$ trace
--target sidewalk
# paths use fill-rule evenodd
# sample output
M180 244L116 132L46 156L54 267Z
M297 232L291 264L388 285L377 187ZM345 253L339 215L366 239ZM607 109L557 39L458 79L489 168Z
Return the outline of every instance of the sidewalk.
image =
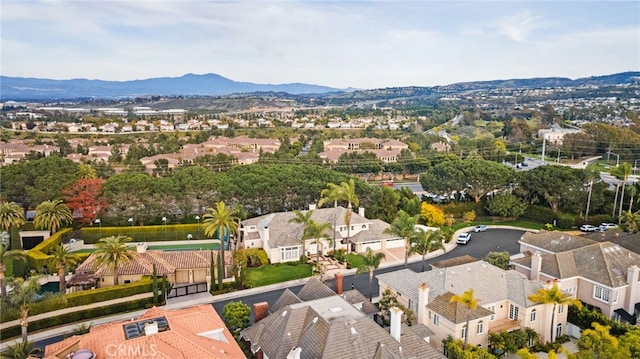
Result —
M170 298L162 309L174 309L185 308L203 304L210 304L215 302L236 299L248 295L296 286L306 283L311 277L300 279L254 288L212 296L208 293L199 293L186 297ZM108 323L118 321L128 320L142 315L147 310L136 311L87 320L36 332L29 333L29 341L35 342L54 337L67 335L73 332L75 328L83 325L89 327ZM356 269L350 269L339 268L329 270L324 275L326 279L332 279L336 273L341 273L345 276L355 274ZM404 258L398 258L394 256L392 260L386 259L382 261L380 268L400 265L404 264ZM445 244L445 248L447 252L456 247L455 240L458 232L456 232L449 243ZM417 262L422 260L422 256L415 254L409 257L408 262L411 263ZM0 351L4 350L7 346L12 344L14 340L0 341ZM441 249L428 254L425 259L436 257L444 253ZM71 307L57 311L61 314L71 312ZM38 319L38 316L29 317L29 321ZM131 298L124 298L119 301L127 301ZM3 323L3 326L7 324L14 322ZM113 300L114 303L119 300Z

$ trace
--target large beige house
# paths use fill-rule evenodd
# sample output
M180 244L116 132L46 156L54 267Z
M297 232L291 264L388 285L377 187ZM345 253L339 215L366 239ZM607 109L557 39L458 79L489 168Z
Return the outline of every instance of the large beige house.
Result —
M537 234L525 233L519 242L521 252L526 255L522 258L512 260L512 267L533 280L558 280L562 288L583 302L599 308L607 316L614 319L634 323L640 316L640 254L608 241L600 242L579 236L575 236L560 232L541 232Z
M244 248L261 248L265 250L271 263L298 261L302 254L314 254L319 252L325 254L334 249L345 249L350 246L349 250L355 252L364 252L368 248L375 250L403 247L404 243L403 239L383 232L391 226L383 221L376 219L367 219L364 215L364 208L360 208L358 213L352 213L348 230L345 220L346 208L340 206L329 208L316 209L311 206L313 212L311 219L317 223L331 223L331 228L325 232L325 238L305 240L303 249L302 237L304 229L302 224L290 222L295 216L294 212L285 212L273 213L241 221L241 242Z
M548 341L553 327L553 341L557 336L565 333L568 309L563 306L558 306L552 323L553 306L534 303L527 298L545 286L543 282L529 279L524 275L513 270L504 270L482 261L476 261L459 265L441 268L419 273L406 269L377 275L381 294L388 288L395 293L399 302L413 311L417 317L418 324L422 324L435 333L429 342L442 351L442 340L450 335L454 338L464 340L468 335L468 343L487 349L489 334L504 331L510 331L527 327L535 330L543 341ZM478 300L478 307L469 314L469 327L467 328L467 308L450 300L453 295L460 295L470 289L474 289L474 298Z

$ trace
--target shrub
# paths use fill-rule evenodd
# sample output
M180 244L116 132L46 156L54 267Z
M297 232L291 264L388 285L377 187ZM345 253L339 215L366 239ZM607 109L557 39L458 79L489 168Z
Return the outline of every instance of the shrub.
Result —
M468 211L463 214L463 220L466 222L471 222L475 220L476 216L476 212L474 211Z
M473 202L454 202L450 203L444 204L437 206L442 209L445 213L450 214L457 218L462 218L465 212L475 211L477 215L483 217L489 214L485 208L484 204L481 202L477 203Z

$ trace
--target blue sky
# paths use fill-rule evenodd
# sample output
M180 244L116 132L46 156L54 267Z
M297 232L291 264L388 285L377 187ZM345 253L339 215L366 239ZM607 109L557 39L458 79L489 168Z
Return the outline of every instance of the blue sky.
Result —
M374 1L178 1L122 0L102 1L85 0L65 1L2 0L0 4L1 75L60 79L81 78L109 80L124 80L180 76L187 73L215 73L237 81L264 83L300 82L338 87L374 88L400 86L431 86L467 81L555 76L574 78L640 70L640 1Z

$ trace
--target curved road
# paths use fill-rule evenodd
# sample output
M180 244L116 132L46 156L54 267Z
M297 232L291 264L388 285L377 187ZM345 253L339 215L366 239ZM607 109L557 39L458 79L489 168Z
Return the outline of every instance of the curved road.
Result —
M489 252L500 252L507 251L511 255L519 253L519 246L517 242L525 231L512 229L490 228L486 232L472 233L472 240L466 245L458 245L450 251L442 255L425 260L425 270L430 270L429 264L438 261L468 255L482 260ZM256 294L248 295L235 299L218 300L214 297L211 302L217 312L221 314L224 306L231 301L241 301L253 308L253 304L266 301L272 306L286 289L277 289ZM343 280L344 290L350 289L352 285L367 297L369 289L368 274L346 275ZM35 346L43 350L46 345L62 340L63 336L57 336L35 342ZM404 268L403 264L376 269L376 274L391 272ZM409 262L408 267L417 272L421 272L422 262ZM373 297L379 296L378 281L374 276L373 285ZM287 288L297 294L301 289L303 284ZM333 278L325 281L333 289ZM252 309L251 322L254 322Z

